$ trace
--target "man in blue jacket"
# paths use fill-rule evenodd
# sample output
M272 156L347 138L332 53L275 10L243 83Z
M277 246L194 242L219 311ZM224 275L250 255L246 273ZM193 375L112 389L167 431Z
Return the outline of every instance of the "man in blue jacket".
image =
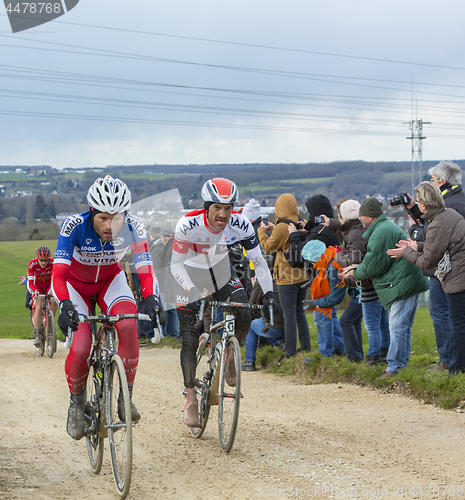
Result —
M344 277L351 276L360 281L367 279L371 279L382 303L385 308L389 308L390 314L390 330L391 342L387 357L388 366L379 380L394 376L402 368L408 366L411 349L411 333L420 293L428 290L428 280L418 268L404 259L391 259L386 253L388 249L395 248L398 241L408 239L403 230L388 220L382 209L382 204L374 196L363 200L360 209L360 219L367 230L363 236L367 243L367 252L361 264L347 267L344 271Z

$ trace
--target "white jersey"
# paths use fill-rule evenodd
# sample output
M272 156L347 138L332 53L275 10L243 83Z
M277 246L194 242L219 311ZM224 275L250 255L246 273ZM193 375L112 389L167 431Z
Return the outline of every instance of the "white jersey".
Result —
M229 221L224 230L218 233L208 224L206 209L193 211L187 214L178 221L175 231L171 269L173 274L180 285L188 291L193 285L185 268L190 267L201 269L210 269L228 256L229 247L239 242L243 245L248 257L253 263L255 267L266 268L261 280L257 271L257 276L264 292L272 290L272 282L271 275L261 253L258 240L253 227L249 220L239 212L233 212Z

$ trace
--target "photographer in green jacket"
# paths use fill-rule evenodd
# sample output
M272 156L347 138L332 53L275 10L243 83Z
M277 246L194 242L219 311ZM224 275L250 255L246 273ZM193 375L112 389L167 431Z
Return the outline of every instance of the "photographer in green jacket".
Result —
M428 280L423 274L420 269L404 259L391 259L386 253L388 249L395 248L397 242L401 240L407 240L407 236L403 230L388 220L382 209L382 204L374 196L363 200L360 209L360 219L367 230L362 237L367 241L367 252L361 264L350 266L344 269L344 277L353 277L357 280L371 279L381 302L385 308L389 308L390 316L390 330L391 342L387 357L388 366L379 379L383 379L393 376L402 368L407 366L411 349L411 332L420 293L428 290Z

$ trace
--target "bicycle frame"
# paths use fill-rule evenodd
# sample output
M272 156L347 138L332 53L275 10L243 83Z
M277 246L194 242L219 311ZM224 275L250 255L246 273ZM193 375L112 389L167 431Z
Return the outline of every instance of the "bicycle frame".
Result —
M197 366L208 364L207 371L195 379L196 392L200 397L200 407L199 411L200 427L196 428L192 427L191 432L195 438L199 438L204 432L208 419L211 406L218 405L218 416L220 447L223 452L229 453L233 445L237 428L240 400L243 396L240 390L240 347L235 335L235 321L234 310L241 308L260 310L263 306L255 304L228 302L210 301L212 322L208 334L203 334L200 338L197 353ZM218 322L215 320L218 307L224 314L224 319ZM199 325L203 314L205 303L205 298L201 303L198 319ZM204 358L206 348L209 347L208 358ZM229 381L227 373L227 364L229 364ZM236 375L231 375L233 366ZM221 338L218 334L222 328Z
M51 309L51 303L52 295L46 294L47 295L40 294L36 297L42 299L42 308L41 325L45 327L46 325L46 318L47 314ZM34 307L37 306L35 302Z
M41 308L40 327L39 334L41 337L41 345L39 348L39 355L42 356L46 348L48 355L51 359L56 351L56 334L54 320L54 316L51 305L52 295L48 294L37 294L34 303L34 309L36 308L38 299L40 298L42 302Z
M129 390L123 363L117 352L117 331L114 324L120 320L127 319L150 320L150 316L143 314L95 315L95 301L91 300L91 315L87 317L80 317L80 322L89 322L93 341L91 351L87 361L89 369L86 391L87 395L85 419L86 444L92 469L95 474L100 473L103 457L103 440L108 436L114 480L120 496L124 498L129 492L132 474L132 427L136 424L132 422ZM99 328L97 322L101 323Z

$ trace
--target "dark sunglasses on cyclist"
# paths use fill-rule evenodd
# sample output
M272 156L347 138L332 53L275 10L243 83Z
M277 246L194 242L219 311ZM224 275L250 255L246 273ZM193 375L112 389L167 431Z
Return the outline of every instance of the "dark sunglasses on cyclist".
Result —
M49 261L49 259L38 259L39 262L44 263L48 263Z

